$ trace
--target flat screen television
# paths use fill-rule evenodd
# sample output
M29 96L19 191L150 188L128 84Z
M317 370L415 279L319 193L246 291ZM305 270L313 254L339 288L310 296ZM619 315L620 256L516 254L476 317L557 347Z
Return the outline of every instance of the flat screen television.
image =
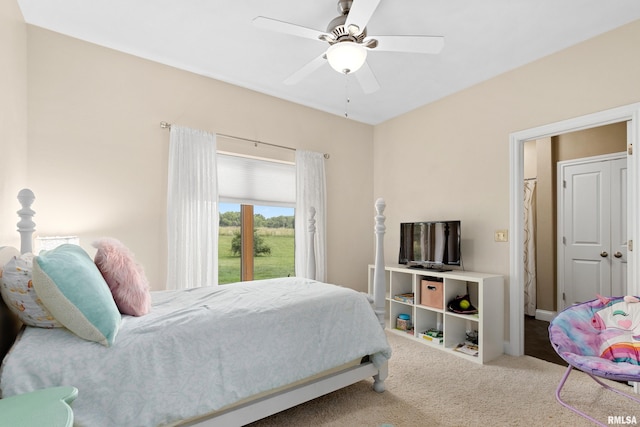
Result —
M401 223L399 263L413 267L440 270L444 270L448 266L461 266L461 221L455 221L430 221Z

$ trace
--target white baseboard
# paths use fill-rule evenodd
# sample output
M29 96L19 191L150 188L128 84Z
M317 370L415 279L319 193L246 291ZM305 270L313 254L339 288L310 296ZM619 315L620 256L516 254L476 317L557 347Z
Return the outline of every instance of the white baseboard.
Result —
M549 322L554 319L558 312L545 310L536 309L536 312L535 317L537 320L541 320Z

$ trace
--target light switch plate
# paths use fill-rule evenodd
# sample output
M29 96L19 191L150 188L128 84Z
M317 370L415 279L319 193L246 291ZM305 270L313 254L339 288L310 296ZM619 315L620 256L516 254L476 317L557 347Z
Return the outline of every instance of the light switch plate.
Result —
M498 242L508 242L508 230L496 230L494 236L495 241Z

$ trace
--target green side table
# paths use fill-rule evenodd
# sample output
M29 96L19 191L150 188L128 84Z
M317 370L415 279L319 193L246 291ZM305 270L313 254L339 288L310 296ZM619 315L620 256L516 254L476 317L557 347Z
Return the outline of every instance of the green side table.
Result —
M74 418L70 405L78 395L78 390L74 387L54 387L0 399L0 427L72 427Z

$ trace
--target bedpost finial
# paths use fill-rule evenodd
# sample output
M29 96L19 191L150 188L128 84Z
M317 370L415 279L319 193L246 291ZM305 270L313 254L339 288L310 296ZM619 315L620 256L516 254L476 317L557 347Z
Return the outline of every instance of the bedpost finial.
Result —
M17 197L19 201L22 206L27 208L31 206L35 199L35 196L32 190L26 188L21 190L20 190Z
M27 253L32 252L32 240L35 229L35 223L33 219L35 212L30 208L35 199L34 193L29 189L23 189L19 192L17 197L22 207L17 213L20 219L17 224L18 230L21 236L21 253Z
M386 204L383 198L378 198L376 201L375 205L377 213L379 214L383 214L385 207L386 209Z

